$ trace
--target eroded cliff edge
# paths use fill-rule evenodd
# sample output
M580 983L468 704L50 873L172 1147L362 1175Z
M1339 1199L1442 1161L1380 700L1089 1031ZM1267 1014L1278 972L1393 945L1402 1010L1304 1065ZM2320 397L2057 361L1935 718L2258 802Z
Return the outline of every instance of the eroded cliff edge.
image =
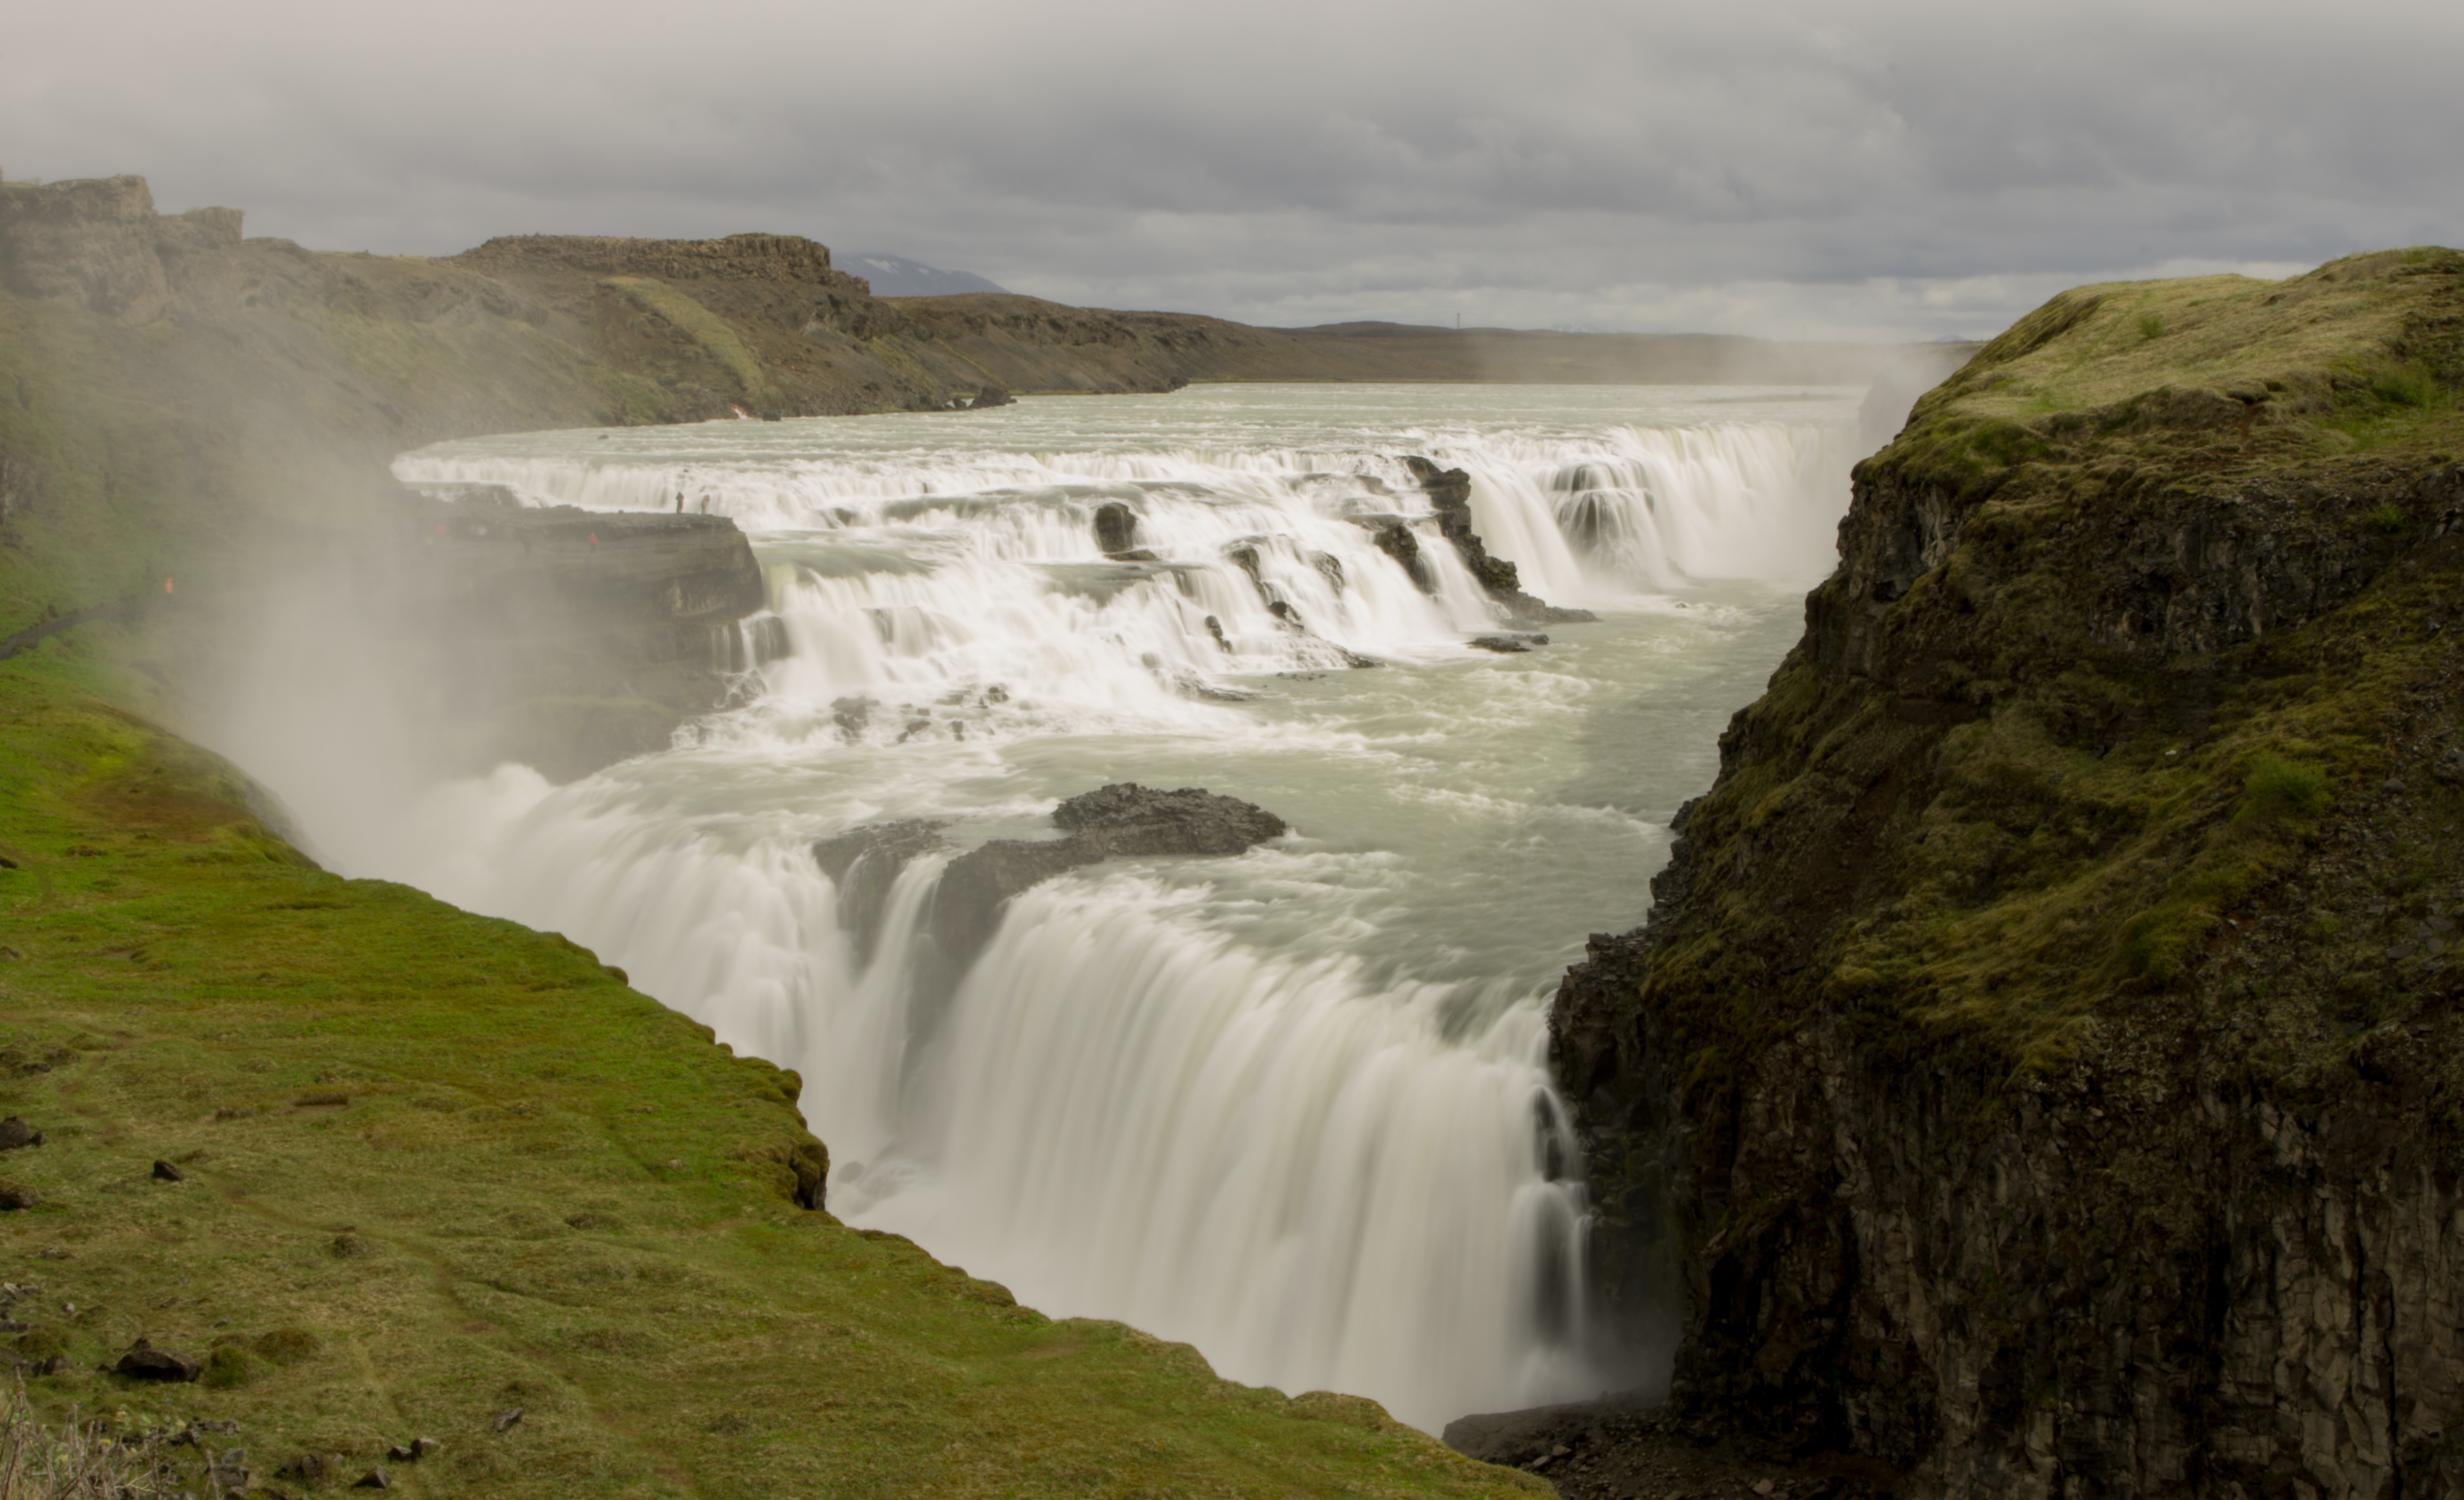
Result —
M2281 284L2233 277L2081 288L2026 318L1921 403L1896 443L1859 468L1837 572L1809 598L1807 634L1723 738L1720 778L1684 814L1645 927L1595 940L1555 1002L1551 1050L1586 1143L1612 1312L1631 1325L1682 1318L1671 1407L1685 1422L1798 1451L1848 1449L1892 1465L1914 1494L2430 1494L2464 1488L2464 1230L2456 1179L2464 1122L2464 255L2435 249L2353 258Z

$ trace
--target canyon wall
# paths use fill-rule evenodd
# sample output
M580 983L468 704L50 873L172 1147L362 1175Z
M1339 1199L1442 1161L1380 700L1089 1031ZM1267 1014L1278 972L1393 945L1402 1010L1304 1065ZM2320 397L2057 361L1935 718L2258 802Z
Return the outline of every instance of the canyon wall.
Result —
M2025 319L1920 403L1895 444L1859 467L1837 572L1809 598L1805 637L1724 737L1717 783L1683 813L1644 927L1596 938L1556 1000L1551 1050L1588 1154L1610 1312L1633 1330L1680 1324L1670 1410L1678 1420L1786 1453L1851 1452L1890 1466L1908 1494L2388 1496L2464 1491L2464 1210L2456 1167L2464 1138L2464 254L2418 250L2343 260L2282 284L2230 277L2081 288Z

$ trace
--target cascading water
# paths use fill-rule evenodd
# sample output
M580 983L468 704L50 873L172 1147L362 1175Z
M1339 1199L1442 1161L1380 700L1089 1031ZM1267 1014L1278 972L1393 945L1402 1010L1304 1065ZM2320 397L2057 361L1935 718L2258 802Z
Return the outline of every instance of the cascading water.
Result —
M1828 567L1857 392L1246 387L1153 397L1031 400L992 412L511 436L420 450L396 467L414 485L507 484L527 503L730 514L753 535L773 607L724 648L742 673L736 706L691 726L676 749L556 787L520 766L437 788L391 816L273 778L335 861L579 938L735 1045L801 1070L806 1116L833 1152L830 1206L849 1221L896 1229L1050 1313L1111 1316L1195 1345L1234 1379L1369 1394L1413 1423L1589 1394L1613 1374L1584 1337L1578 1158L1542 1060L1546 997L1587 931L1632 925L1676 805L1709 782L1716 730L1786 648L1803 585ZM935 974L920 932L951 853L984 838L1044 836L1056 800L1123 780L1211 787L1280 813L1294 831L1238 857L1106 861L1026 891L962 975ZM1500 624L1398 461L1415 452L1472 473L1475 525L1537 595L1604 613L1530 654L1493 658L1463 644ZM945 825L866 903L841 892L812 851L816 839L901 818ZM1135 533L1108 559L1095 539L1104 507L1125 507ZM1398 521L1416 529L1420 575L1379 538Z

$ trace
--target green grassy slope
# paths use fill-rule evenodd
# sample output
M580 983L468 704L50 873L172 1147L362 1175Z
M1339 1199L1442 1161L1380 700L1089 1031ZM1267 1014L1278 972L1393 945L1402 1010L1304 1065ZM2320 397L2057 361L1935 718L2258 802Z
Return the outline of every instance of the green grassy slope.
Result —
M1500 1495L1531 1491L1534 1482L1459 1458L1355 1399L1285 1397L1213 1379L1198 1356L1114 1324L1047 1320L892 1237L858 1232L796 1205L797 1163L819 1156L794 1111L795 1077L726 1050L563 939L459 912L398 885L339 879L310 868L247 812L242 782L223 763L85 695L53 646L0 675L0 1111L45 1132L45 1144L0 1154L0 1180L33 1192L34 1206L0 1214L0 1278L41 1287L10 1306L21 1358L66 1355L65 1369L28 1382L42 1408L124 1414L127 1428L231 1419L260 1478L297 1453L341 1452L356 1478L390 1445L432 1435L445 1449L392 1472L414 1493L485 1495ZM140 1338L214 1364L196 1384L148 1384L97 1371ZM158 1158L186 1180L154 1180Z
M1763 830L1815 824L1876 838L1883 877L1833 897L1846 923L1791 991L1811 1003L1886 1006L1991 1037L2015 1059L2057 1062L2076 1026L2107 1001L2166 989L2210 950L2235 906L2309 864L2325 822L2391 810L2385 780L2420 764L2424 708L2454 697L2454 638L2442 632L2464 565L2435 479L2464 449L2464 254L2423 250L2355 258L2279 285L2233 276L2079 289L2022 320L1920 405L1899 440L1863 468L1871 508L1933 506L1955 530L1939 561L1865 612L1853 596L1886 569L1851 562L1812 604L1815 630L1735 730L1741 752L1694 822L1695 839L1743 856ZM1701 999L1710 974L1737 964L1736 928L1804 931L1803 902L1755 917L1743 891L1727 930L1665 960L1654 985ZM2409 834L2431 868L2457 820L2453 793L2425 776ZM2316 962L2329 974L2350 964L2336 947L2383 943L2373 928L2321 924ZM1886 782L1890 806L1841 807Z
M1835 1009L1989 1041L2013 1066L2055 1066L2099 1008L2170 990L2230 936L2233 911L2317 860L2322 836L2407 809L2408 863L2394 899L2464 853L2453 789L2435 776L2453 736L2438 719L2456 699L2454 613L2464 558L2440 480L2464 450L2464 255L2437 250L2357 258L2281 284L2232 277L2081 288L2025 319L1920 404L1898 441L1860 467L1859 504L1842 532L1847 562L1809 602L1809 633L1727 736L1722 777L1686 826L1702 897L1671 915L1642 993L1702 1089L1723 1088L1809 1011ZM2311 983L2277 986L2283 1046L2256 1053L2293 1069L2309 1056L2315 1011L2361 1004L2332 976L2387 942L2381 922L2320 914Z

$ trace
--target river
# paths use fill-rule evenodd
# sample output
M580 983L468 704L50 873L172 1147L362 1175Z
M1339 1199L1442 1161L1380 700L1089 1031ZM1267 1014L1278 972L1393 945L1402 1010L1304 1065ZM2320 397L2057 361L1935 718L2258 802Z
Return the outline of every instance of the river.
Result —
M1201 386L1164 396L1029 398L999 410L517 434L432 446L396 462L408 483L503 482L530 503L728 514L753 538L771 608L741 630L735 701L680 734L675 748L560 786L518 765L386 801L264 774L294 805L325 861L577 938L737 1048L801 1071L806 1119L832 1151L829 1206L849 1223L897 1231L1049 1314L1112 1317L1195 1347L1234 1380L1364 1394L1432 1431L1456 1415L1587 1396L1634 1368L1586 1332L1579 1164L1544 1064L1547 998L1588 934L1637 924L1676 808L1712 780L1718 734L1799 633L1803 591L1829 570L1854 448L1856 389L1337 386ZM1280 814L1293 831L1238 857L1111 860L1027 891L956 984L918 971L915 934L949 849L911 862L869 929L849 931L815 840L887 819L935 818L954 846L1046 833L1058 799L1126 781L1231 794ZM1599 613L1515 655L1467 645L1501 623L1437 531L1400 459L1414 453L1472 474L1475 527L1541 599ZM1377 546L1368 517L1417 519L1427 586ZM1094 516L1124 504L1153 562L1105 559Z

